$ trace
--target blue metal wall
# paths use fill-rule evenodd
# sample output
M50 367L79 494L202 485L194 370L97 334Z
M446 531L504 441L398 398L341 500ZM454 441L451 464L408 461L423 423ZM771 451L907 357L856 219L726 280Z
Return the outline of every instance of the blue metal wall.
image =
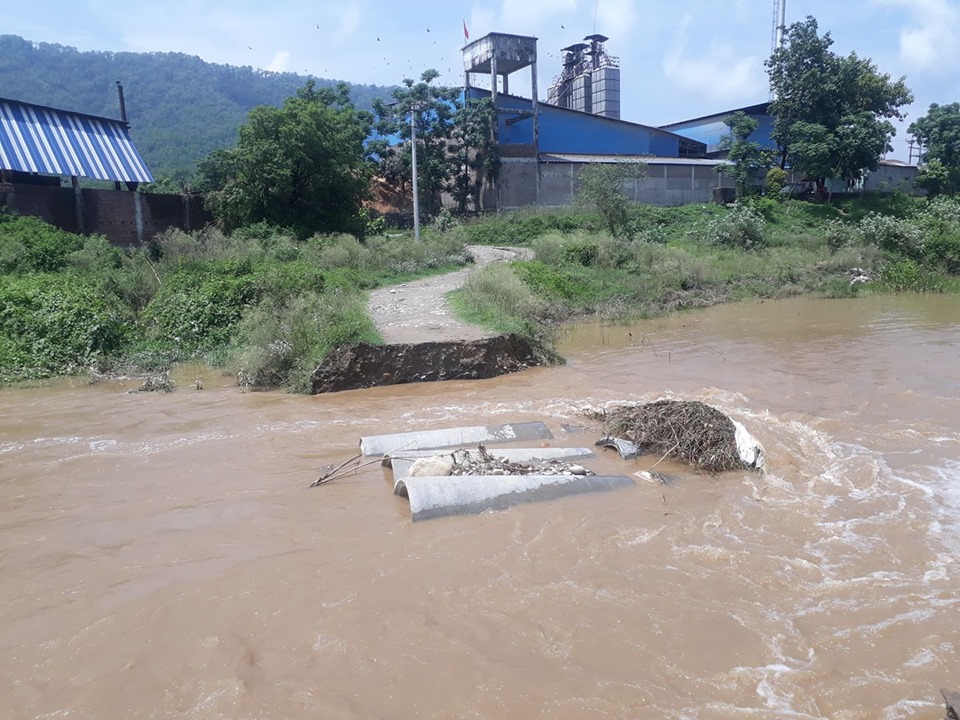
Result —
M705 143L707 147L707 154L722 151L721 143L724 137L728 136L731 130L723 123L733 112L729 112L705 118L670 125L669 130L680 135ZM759 125L758 129L750 136L750 140L759 143L763 149L776 149L776 144L771 137L773 126L773 118L767 114L760 114L748 113L748 116L758 121Z
M540 103L540 152L545 153L634 155L639 154L678 158L680 139L675 134L654 128L566 109ZM529 144L533 142L533 119L529 118L507 125L508 119L518 117L510 113L499 112L499 139L502 144ZM532 104L530 100L513 96L498 95L498 105L502 109L530 112ZM489 97L489 91L471 88L470 97Z

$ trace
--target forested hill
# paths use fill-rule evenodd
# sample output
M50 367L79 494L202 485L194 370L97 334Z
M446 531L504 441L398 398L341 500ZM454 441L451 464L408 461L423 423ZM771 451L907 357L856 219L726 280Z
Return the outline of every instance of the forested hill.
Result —
M233 145L238 128L251 108L263 104L278 105L302 86L309 77L287 72L279 73L211 63L180 53L81 52L74 48L45 43L35 43L13 35L0 35L0 97L104 116L120 117L115 81L122 81L133 140L155 175L180 176L193 172L196 161L212 150ZM369 109L375 97L387 98L391 89L372 85L351 85L352 100L360 109ZM317 79L318 87L334 85L336 81Z

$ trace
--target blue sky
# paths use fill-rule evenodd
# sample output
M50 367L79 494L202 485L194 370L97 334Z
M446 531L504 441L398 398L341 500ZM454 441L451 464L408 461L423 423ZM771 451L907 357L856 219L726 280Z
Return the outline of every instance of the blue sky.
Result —
M297 72L361 83L394 84L431 66L439 70L446 84L462 83L463 20L474 39L492 31L538 36L540 61L538 81L541 97L559 71L558 50L595 31L609 36L608 52L621 58L624 120L657 125L767 100L768 92L763 62L770 52L773 0L489 0L465 3L455 0L271 0L166 0L131 5L110 0L0 0L1 32L91 50L184 52L215 62ZM813 14L835 40L834 51L868 56L893 77L905 75L918 100L909 111L911 119L924 114L930 102L960 102L960 0L787 0L788 24ZM511 77L511 92L529 94L529 80ZM898 133L894 157L906 157L906 132Z

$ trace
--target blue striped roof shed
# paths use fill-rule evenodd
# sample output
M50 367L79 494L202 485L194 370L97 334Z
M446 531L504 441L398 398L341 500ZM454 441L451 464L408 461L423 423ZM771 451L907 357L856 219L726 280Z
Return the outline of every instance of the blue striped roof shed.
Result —
M133 182L153 182L154 178L131 141L125 121L77 113L8 99L0 98L0 169L52 175L85 177L99 180Z

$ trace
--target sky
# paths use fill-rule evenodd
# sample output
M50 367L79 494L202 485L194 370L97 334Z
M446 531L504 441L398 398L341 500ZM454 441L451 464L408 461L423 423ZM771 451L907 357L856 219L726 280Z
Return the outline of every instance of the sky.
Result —
M763 61L770 55L774 0L476 0L408 0L399 3L382 0L169 0L132 4L106 0L0 0L1 32L85 50L183 52L209 61L279 71L288 71L359 83L393 85L430 67L439 70L443 84L460 85L464 81L460 50L464 44L464 24L472 41L491 31L538 37L538 84L542 100L560 70L560 49L596 32L608 36L607 51L621 60L622 119L656 126L768 100L769 92ZM960 102L960 0L787 0L787 24L812 14L835 41L833 51L867 56L894 79L904 75L915 96L907 122L925 114L930 103ZM529 71L523 70L510 78L511 93L529 96ZM894 140L893 158L907 159L905 124Z

